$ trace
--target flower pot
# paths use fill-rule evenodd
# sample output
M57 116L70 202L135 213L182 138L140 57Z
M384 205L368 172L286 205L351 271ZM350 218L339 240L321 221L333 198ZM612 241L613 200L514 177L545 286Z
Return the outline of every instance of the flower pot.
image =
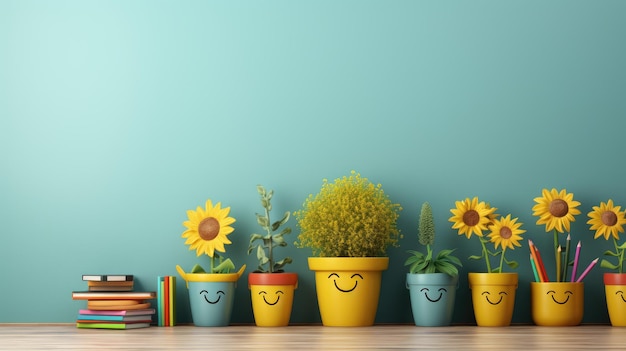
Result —
M234 299L236 284L245 269L245 265L236 273L185 273L181 267L177 265L176 268L178 272L185 281L189 292L189 298L193 322L195 326L210 327L227 326L230 321Z
M472 291L472 301L476 322L478 326L509 326L511 322L515 301L515 295L518 284L518 273L469 273L468 276L470 288Z
M406 280L406 285L410 292L410 299L415 325L420 326L446 326L450 325L453 313L455 298L455 293L458 286L458 275L451 276L444 273L416 274L407 273Z
M603 278L605 286L605 291L607 307L611 324L613 326L626 326L626 300L625 296L626 290L626 273L604 273Z
M323 326L372 326L374 322L378 306L382 276L382 271L388 269L389 257L308 257L309 270L315 271L316 292Z
M252 306L256 326L288 326L293 304L294 292L297 287L298 277L297 273L250 273L248 277L248 283L251 294Z
M569 282L531 282L531 313L533 321L536 325L543 326L575 326L581 323L583 316L584 287L583 283Z

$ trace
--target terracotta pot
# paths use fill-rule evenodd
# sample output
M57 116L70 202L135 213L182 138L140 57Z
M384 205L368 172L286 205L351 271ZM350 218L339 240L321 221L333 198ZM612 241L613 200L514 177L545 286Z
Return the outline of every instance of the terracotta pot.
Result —
M256 326L288 326L293 305L294 293L298 283L298 275L295 273L286 273L250 273L248 277L248 284L251 294L252 306Z

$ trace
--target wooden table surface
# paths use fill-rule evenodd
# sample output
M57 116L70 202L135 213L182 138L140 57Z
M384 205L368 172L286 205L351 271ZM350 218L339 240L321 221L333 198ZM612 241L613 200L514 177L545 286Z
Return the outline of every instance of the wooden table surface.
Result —
M439 327L417 327L413 325L378 325L370 327L326 327L318 325L293 326L274 328L250 326L206 327L185 326L167 327L156 327L128 330L79 329L69 324L36 325L29 324L0 324L0 350L261 350L398 350L402 349L451 350L626 350L626 328L614 327L607 325L585 325L573 327L543 327L526 325L522 326L494 327L461 326Z

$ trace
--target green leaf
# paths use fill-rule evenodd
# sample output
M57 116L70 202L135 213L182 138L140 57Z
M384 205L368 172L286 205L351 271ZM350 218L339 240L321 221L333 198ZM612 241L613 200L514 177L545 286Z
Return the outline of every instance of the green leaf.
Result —
M282 245L282 243L284 243L286 244L285 240L282 235L283 234L277 234L273 236L272 237L272 241L277 244Z
M626 249L626 240L625 242L618 246L617 247L618 249L622 250Z
M203 267L198 264L197 264L195 265L194 265L191 271L191 273L206 273L206 272L203 268Z
M619 267L619 265L615 265L611 263L605 259L602 259L601 263L601 267L607 269L613 269L611 270L618 269Z
M457 267L453 264L449 263L445 261L439 261L436 263L437 271L443 273L450 275L457 275L458 271Z
M259 239L261 239L264 237L260 234L255 233L251 235L250 240L250 244L251 244L255 241Z
M262 264L266 263L268 259L266 256L265 252L261 246L259 245L257 249L257 258Z
M257 223L264 228L267 228L268 226L268 221L267 217L264 216L259 214L256 214L257 219Z
M265 188L261 185L257 185L257 191L259 195L263 197L264 195L265 197L266 192Z
M289 264L293 262L292 258L288 257L285 258L275 263L273 267L273 271L276 272L282 270L283 267L287 264Z
M292 231L292 229L288 227L288 228L283 229L279 234L282 235L286 235L291 233Z
M229 273L230 271L235 269L235 267L231 259L226 259L213 269L213 273Z
M484 255L477 256L475 255L471 255L473 256L469 256L468 259L477 260L483 259Z
M505 262L508 266L509 267L513 269L515 269L519 266L518 262L514 261L509 261L505 259Z
M284 224L289 220L290 216L290 212L288 211L284 214L283 218L277 221L272 224L272 231L273 231L277 230L280 226Z
M410 273L420 273L425 269L428 264L428 262L426 261L419 261L412 265L410 269Z
M616 253L609 250L608 250L603 253L603 254L607 256L611 256L618 257L621 255L618 253Z

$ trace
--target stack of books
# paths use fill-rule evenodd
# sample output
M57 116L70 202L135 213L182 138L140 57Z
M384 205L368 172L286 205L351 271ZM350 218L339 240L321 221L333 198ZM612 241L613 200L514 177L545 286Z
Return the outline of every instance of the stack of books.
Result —
M156 298L156 292L142 292L133 290L133 275L83 275L83 281L87 281L88 291L72 291L72 300L87 300L87 309L80 309L76 324L78 328L125 329L149 327L152 321L152 315L156 314L148 300Z
M176 310L175 306L176 296L176 276L158 276L157 281L157 326L175 326L175 314Z

